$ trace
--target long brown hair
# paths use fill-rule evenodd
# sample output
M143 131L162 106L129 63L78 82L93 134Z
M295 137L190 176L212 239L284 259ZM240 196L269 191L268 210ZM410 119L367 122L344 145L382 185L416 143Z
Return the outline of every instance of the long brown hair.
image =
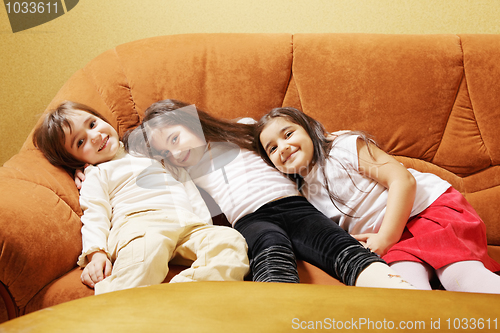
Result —
M322 124L316 120L295 108L289 107L279 107L273 109L267 114L262 117L257 123L255 127L254 140L254 147L259 154L269 165L274 166L261 143L260 136L263 130L272 119L279 118L283 118L302 127L311 138L314 149L311 165L312 167L318 163L323 164L327 158L332 145L332 141L328 139L328 134Z
M82 167L86 164L72 156L66 149L64 145L65 139L65 134L64 130L71 127L68 117L74 114L74 111L83 111L91 114L109 123L102 115L92 108L84 104L70 101L67 101L60 104L57 108L50 111L45 117L43 121L35 130L32 139L34 146L38 148L49 161L53 165L62 167L71 173Z
M213 142L228 142L233 143L242 148L249 149L253 149L253 133L254 125L238 123L236 121L217 118L204 111L197 108L193 105L180 101L172 99L168 99L154 103L146 110L141 124L138 128L128 131L122 138L126 150L154 158L161 159L161 154L150 145L148 140L151 136L151 132L156 129L177 125L182 125L193 131L198 136L205 139L206 143Z
M302 127L307 133L313 142L314 151L311 163L309 167L309 172L313 166L318 165L322 171L324 182L323 186L325 187L331 201L338 210L350 217L355 217L343 211L337 206L336 201L345 206L346 202L332 191L329 185L325 166L327 159L335 158L329 155L334 145L333 139L329 139L329 134L321 123L296 108L288 107L281 107L273 109L259 120L255 127L254 140L254 145L259 155L271 166L275 167L261 143L260 138L261 133L270 121L276 118L283 118ZM366 133L358 131L351 131L341 135L358 135L367 143L376 144ZM286 174L288 178L299 184L299 190L304 180L297 174ZM339 163L344 169L356 188L358 188L347 171L347 167L339 161ZM368 146L369 155L372 155L369 144Z

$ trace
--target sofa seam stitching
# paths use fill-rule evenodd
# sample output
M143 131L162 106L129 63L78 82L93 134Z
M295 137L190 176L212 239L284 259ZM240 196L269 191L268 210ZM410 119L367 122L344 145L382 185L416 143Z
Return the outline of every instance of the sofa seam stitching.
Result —
M81 69L82 70L82 74L86 77L93 86L95 90L105 105L109 108L108 104L107 104L105 99L102 94L100 90L98 89L99 87L96 83L96 81L93 75L89 75L90 72L89 71L87 67L88 66L86 66Z
M448 128L450 120L452 113L457 101L457 97L459 93L460 87L465 77L465 72L464 57L463 50L461 46L461 40L459 36L457 34L457 37L459 41L459 46L461 50L462 66L463 70L462 71L461 77L457 86L454 96L455 96L452 104L449 110L448 118L445 123L442 134L437 147L434 155L431 160L431 161L434 165L434 160L438 151L441 146L447 127Z
M482 143L487 152L488 157L491 164L487 167L477 171L474 174L485 170L489 168L494 166L493 163L490 151L487 146L484 140L476 115L476 111L473 105L473 101L471 95L469 85L467 82L467 78L465 64L465 54L463 48L462 40L459 36L460 40L460 46L462 51L463 57L463 77L467 83L467 87L466 87L469 100L471 107L472 114L474 118L475 124ZM478 191L469 192L465 184L465 179L473 174L466 177L462 177L463 186L464 190L464 193L474 193Z
M293 68L295 61L295 45L294 40L295 34L291 34L291 56L290 73L284 97L285 98L290 86L291 81L293 78L294 82L294 86L296 90L298 98L299 105L298 106L300 110L304 111L303 109L303 105L300 92L297 85L294 74ZM282 102L282 106L284 106L283 104Z
M461 77L459 81L454 95L454 99L450 109L449 110L448 118L445 123L442 134L435 152L431 162L435 165L434 161L437 154L442 144L443 139L445 135L446 130L448 129L451 117L455 106L456 106L458 94L459 94L460 88L465 78L465 59L462 45L462 41L459 35L455 35L458 39L458 45L461 51L462 66L462 70ZM466 190L463 177L460 177L461 186L464 192L466 192Z
M122 64L122 62L117 50L116 46L113 50L117 60L117 62L119 66L127 84L126 87L129 92L130 98L132 102L134 113L135 111L136 116L140 119L134 97L133 96L129 79L125 72L124 67Z
M492 167L494 166L491 153L490 154L490 150L486 144L483 137L476 115L476 111L473 105L473 101L471 95L469 84L467 84L467 92L469 97L469 101L471 106L471 110L474 117L475 123L482 143L487 152L490 164L489 167ZM463 61L463 75L466 79L467 76L466 74L465 63L465 56L464 54ZM460 44L463 53L463 50L462 43ZM488 168L488 167L483 169L484 170ZM480 169L478 172L481 171Z
M293 34L291 35L290 44L291 52L290 68L288 77L286 81L287 82L284 90L282 103L281 104L282 107L286 106L284 105L285 99L289 90L291 82L291 80L293 77L293 55L294 57L293 47L294 43L293 42L294 35Z

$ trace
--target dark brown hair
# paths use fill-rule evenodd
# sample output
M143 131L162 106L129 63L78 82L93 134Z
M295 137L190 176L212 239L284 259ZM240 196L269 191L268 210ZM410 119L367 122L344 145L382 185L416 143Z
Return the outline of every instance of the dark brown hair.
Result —
M141 125L135 129L129 131L123 136L122 140L127 151L133 152L156 159L163 159L159 152L149 145L148 137L150 139L152 130L175 125L182 125L193 131L198 136L205 139L206 143L213 142L228 142L236 144L242 148L253 149L253 131L254 125L238 123L236 121L217 118L212 116L208 113L182 101L167 99L152 104L145 112Z
M280 107L272 109L268 114L263 116L255 126L254 141L254 145L259 155L270 165L275 167L271 161L260 140L260 135L269 122L276 118L283 118L302 127L307 133L313 142L314 151L311 163L308 172L313 166L317 165L321 168L325 182L323 184L334 206L342 212L342 210L337 206L336 202L339 202L345 206L345 201L330 190L325 166L327 159L331 158L330 153L334 145L334 141L328 138L329 134L325 129L323 125L318 121L299 110L291 107ZM359 131L352 131L341 135L359 135L365 142L375 144L375 142L364 133ZM287 174L288 177L299 185L299 190L302 184L302 177L297 174ZM340 165L347 171L347 167L339 161ZM353 185L358 188L348 173L347 173L353 182ZM368 150L371 156L370 146L368 144ZM343 212L347 216L354 217L347 213Z
M85 163L76 159L65 149L65 134L64 129L72 127L67 117L74 114L74 111L83 111L91 114L109 123L104 117L92 108L86 105L80 103L69 101L61 103L56 109L50 111L45 117L42 123L35 130L32 139L34 146L38 148L49 161L53 165L62 167L71 173L78 169L83 167Z
M318 161L322 165L327 158L333 142L327 138L328 134L322 124L299 110L291 107L280 107L272 109L268 114L263 116L255 126L254 141L254 145L256 150L259 154L269 165L274 166L261 143L260 136L263 130L272 119L279 118L283 118L302 127L311 138L314 148L313 157L311 162L311 166L317 165ZM292 179L296 179L294 175Z

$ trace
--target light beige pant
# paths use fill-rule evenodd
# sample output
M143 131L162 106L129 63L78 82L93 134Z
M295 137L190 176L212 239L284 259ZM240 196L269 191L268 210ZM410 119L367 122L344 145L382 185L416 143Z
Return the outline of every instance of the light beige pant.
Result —
M130 215L119 230L115 232L112 230L108 239L108 247L112 254L113 269L111 275L95 285L95 295L123 289L163 283L168 271L168 263L172 258L184 260L183 262L192 262L191 266L172 278L171 282L208 281L242 281L249 269L246 242L239 232L228 227L201 224L195 215L179 218L172 218L164 211L149 211Z

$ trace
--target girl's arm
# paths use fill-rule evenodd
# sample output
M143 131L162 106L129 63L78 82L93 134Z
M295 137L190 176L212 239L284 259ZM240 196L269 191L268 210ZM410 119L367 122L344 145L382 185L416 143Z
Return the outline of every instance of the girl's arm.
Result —
M90 287L104 278L111 274L111 267L110 256L107 252L107 242L111 226L111 220L112 210L108 193L108 181L105 175L101 175L99 167L90 167L86 170L85 181L80 192L80 205L84 214L81 216L82 225L82 253L78 260L78 265L85 267L81 275L82 282Z
M357 143L359 166L360 173L370 178L379 183L388 189L388 199L385 215L378 233L372 234L367 234L353 235L357 240L365 242L369 249L381 256L385 255L390 248L399 241L410 215L414 202L416 190L416 181L409 171L395 159L371 143L369 147L364 140L358 138Z

